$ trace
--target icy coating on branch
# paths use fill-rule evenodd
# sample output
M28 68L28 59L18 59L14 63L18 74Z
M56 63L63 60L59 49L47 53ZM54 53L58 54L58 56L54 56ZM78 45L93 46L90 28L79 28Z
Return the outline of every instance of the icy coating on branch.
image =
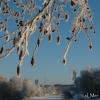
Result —
M20 75L20 67L22 63L24 57L29 54L28 49L27 49L30 36L37 30L41 31L40 32L38 37L36 46L33 52L32 58L31 61L31 65L33 66L35 62L35 55L36 51L39 47L42 39L44 35L48 35L48 41L51 41L52 39L52 33L55 32L57 33L57 40L56 40L59 45L60 41L60 33L57 27L60 23L60 20L64 20L67 21L69 17L68 12L64 11L63 6L66 6L67 2L70 2L70 6L74 8L77 4L79 6L73 10L76 14L76 15L72 24L72 26L71 30L72 36L66 38L68 41L65 52L64 51L63 59L62 63L66 65L66 55L68 52L68 50L72 41L72 39L76 39L74 40L77 41L77 37L81 30L85 30L84 31L89 42L89 48L92 49L92 45L88 32L89 29L93 30L94 33L96 33L94 27L93 28L92 14L91 10L88 4L88 0L43 0L43 2L41 1L43 3L43 7L40 6L36 4L36 0L1 0L0 3L0 14L2 14L7 16L5 20L4 21L1 17L0 20L0 32L4 31L5 34L1 36L0 34L0 39L5 38L6 40L6 42L2 44L2 46L0 50L0 59L1 59L9 55L11 51L17 48L17 51L19 55L19 63L17 69L17 75ZM11 32L8 31L8 22L9 18L13 18L14 21L17 26L17 29ZM14 9L10 7L10 3L8 3L12 1L16 7L16 9L19 8L21 8L21 10L14 10ZM5 49L5 46L10 43L11 41L13 44L13 46L11 48ZM30 19L28 20L24 20L24 19L26 12L30 15ZM87 17L90 22L90 24L86 24L86 21ZM38 21L40 24L41 25L37 26L36 22L37 24ZM54 14L57 13L57 15ZM55 21L56 23L53 22Z

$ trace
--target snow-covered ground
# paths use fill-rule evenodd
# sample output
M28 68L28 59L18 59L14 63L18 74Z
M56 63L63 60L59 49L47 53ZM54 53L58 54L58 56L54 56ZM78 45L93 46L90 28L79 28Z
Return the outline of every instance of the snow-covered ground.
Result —
M43 97L36 97L29 99L32 100L64 100L62 96L47 96ZM100 100L100 98L96 99L85 98L85 100ZM78 100L76 95L75 97L70 100Z
M62 100L62 96L47 96L43 97L35 97L29 100Z

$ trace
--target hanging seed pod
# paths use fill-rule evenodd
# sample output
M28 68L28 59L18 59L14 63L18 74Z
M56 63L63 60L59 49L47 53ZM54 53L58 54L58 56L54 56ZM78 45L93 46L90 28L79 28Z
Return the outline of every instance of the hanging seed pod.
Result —
M60 18L60 14L58 12L58 18Z
M89 45L89 48L92 49L92 45Z
M68 20L68 14L65 14L65 20Z
M8 40L8 36L7 35L6 40Z
M48 41L51 41L52 37L50 33L48 36Z
M19 60L21 60L23 55L23 51L22 50L20 51Z
M4 49L3 45L0 52L2 54L4 50Z
M58 35L57 39L57 43L61 42L60 41L60 37Z
M38 48L40 44L40 40L38 38L37 42Z
M13 40L13 45L16 46L16 45L17 40L15 36Z
M64 58L62 62L65 66L66 63L66 60Z
M17 69L17 74L19 77L20 73L20 66L18 66Z
M35 62L35 60L33 56L31 60L31 65L33 66Z
M74 1L72 0L71 1L71 7L75 6L76 5Z
M17 54L19 51L19 47L17 47Z

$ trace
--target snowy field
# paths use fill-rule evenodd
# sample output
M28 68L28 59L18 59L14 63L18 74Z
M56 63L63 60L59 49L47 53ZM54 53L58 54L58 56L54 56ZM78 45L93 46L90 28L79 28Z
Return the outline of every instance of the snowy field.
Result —
M48 96L44 97L35 97L29 100L64 100L62 96ZM85 98L85 100L100 100L100 98L96 99ZM75 97L70 100L78 100L76 95Z
M36 97L29 100L64 100L62 96L48 96L44 97ZM74 99L70 99L73 100L77 100L77 97L72 98ZM89 100L91 99L86 99Z

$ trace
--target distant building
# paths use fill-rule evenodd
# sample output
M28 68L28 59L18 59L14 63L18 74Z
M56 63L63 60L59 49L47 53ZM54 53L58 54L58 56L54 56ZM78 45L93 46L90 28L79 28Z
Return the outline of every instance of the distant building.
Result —
M35 79L35 84L38 84L38 79Z
M70 90L74 88L76 86L73 84L66 85L58 84L53 85L62 91L65 90Z

